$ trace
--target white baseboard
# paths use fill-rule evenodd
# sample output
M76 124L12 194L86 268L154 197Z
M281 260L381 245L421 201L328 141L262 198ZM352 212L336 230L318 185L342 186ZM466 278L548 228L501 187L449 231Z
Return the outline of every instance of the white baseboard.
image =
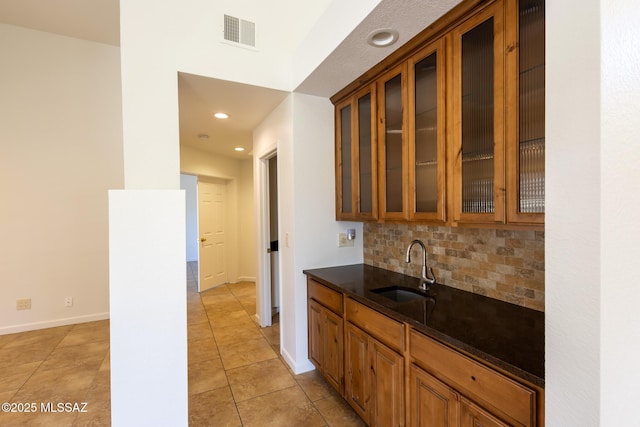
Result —
M248 276L239 276L237 280L240 282L248 281L249 282L254 282L256 281L256 277Z
M4 327L0 327L0 335L4 335L9 334L43 329L61 326L83 323L109 319L110 317L108 312L104 313L98 313L89 315L45 321L29 323Z
M300 363L296 363L292 357L288 353L285 349L281 347L281 354L285 361L296 375L317 369L315 367L308 359Z

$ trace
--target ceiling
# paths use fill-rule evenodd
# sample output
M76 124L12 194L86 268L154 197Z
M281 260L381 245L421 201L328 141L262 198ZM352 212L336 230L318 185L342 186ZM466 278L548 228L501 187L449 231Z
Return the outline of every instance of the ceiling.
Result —
M286 92L187 74L179 73L180 141L182 145L196 147L223 156L245 160L251 154L253 129L287 96ZM457 4L461 0L382 0L374 10L344 40L294 91L325 97L331 96L358 77ZM0 0L0 22L92 41L119 46L119 0ZM393 46L382 48L369 46L366 42L367 34L378 28L393 28L399 31L399 39ZM231 116L226 120L212 120L212 113L222 110ZM233 151L236 146L245 147L244 153ZM203 134L208 135L207 139L197 137Z
M183 73L179 73L178 83L179 93L180 141L182 145L200 149L224 156L245 159L252 154L253 131L264 119L272 111L286 98L288 92L270 89ZM217 112L223 112L229 115L228 119L215 119L213 115ZM245 147L245 152L235 152L235 147ZM202 135L208 135L206 139Z

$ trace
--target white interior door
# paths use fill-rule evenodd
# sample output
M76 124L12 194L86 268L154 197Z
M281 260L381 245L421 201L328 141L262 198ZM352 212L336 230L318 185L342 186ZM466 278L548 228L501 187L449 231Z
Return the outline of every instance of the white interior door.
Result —
M199 290L203 291L227 282L226 241L227 237L226 226L226 200L227 186L224 180L198 178L199 229L200 239L199 262Z

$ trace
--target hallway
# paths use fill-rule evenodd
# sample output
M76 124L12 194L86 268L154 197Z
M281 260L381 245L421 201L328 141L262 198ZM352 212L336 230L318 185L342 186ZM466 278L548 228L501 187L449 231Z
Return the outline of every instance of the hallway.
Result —
M279 329L277 323L268 328L259 328L253 318L255 311L255 284L251 282L223 285L199 294L197 290L197 263L187 263L187 288L189 387L189 426L204 426L364 426L362 422L346 403L316 371L294 375L279 355ZM16 403L36 402L37 413L0 413L0 426L109 426L110 420L109 321L100 321L0 336L0 401ZM43 413L39 404L48 402L86 402L86 412L60 413Z

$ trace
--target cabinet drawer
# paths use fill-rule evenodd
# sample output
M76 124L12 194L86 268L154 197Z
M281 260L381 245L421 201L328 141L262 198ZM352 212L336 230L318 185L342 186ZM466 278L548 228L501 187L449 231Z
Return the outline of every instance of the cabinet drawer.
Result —
M312 279L308 279L308 298L318 302L342 317L342 294L327 287L317 282Z
M512 418L523 426L535 426L535 391L528 388L485 366L427 337L412 330L410 334L410 354L414 363L423 367L436 375L445 377L447 382L462 393L480 401L484 404L488 404Z
M404 353L404 324L394 320L351 299L346 299L346 319L350 322L358 326L372 336L400 353Z

